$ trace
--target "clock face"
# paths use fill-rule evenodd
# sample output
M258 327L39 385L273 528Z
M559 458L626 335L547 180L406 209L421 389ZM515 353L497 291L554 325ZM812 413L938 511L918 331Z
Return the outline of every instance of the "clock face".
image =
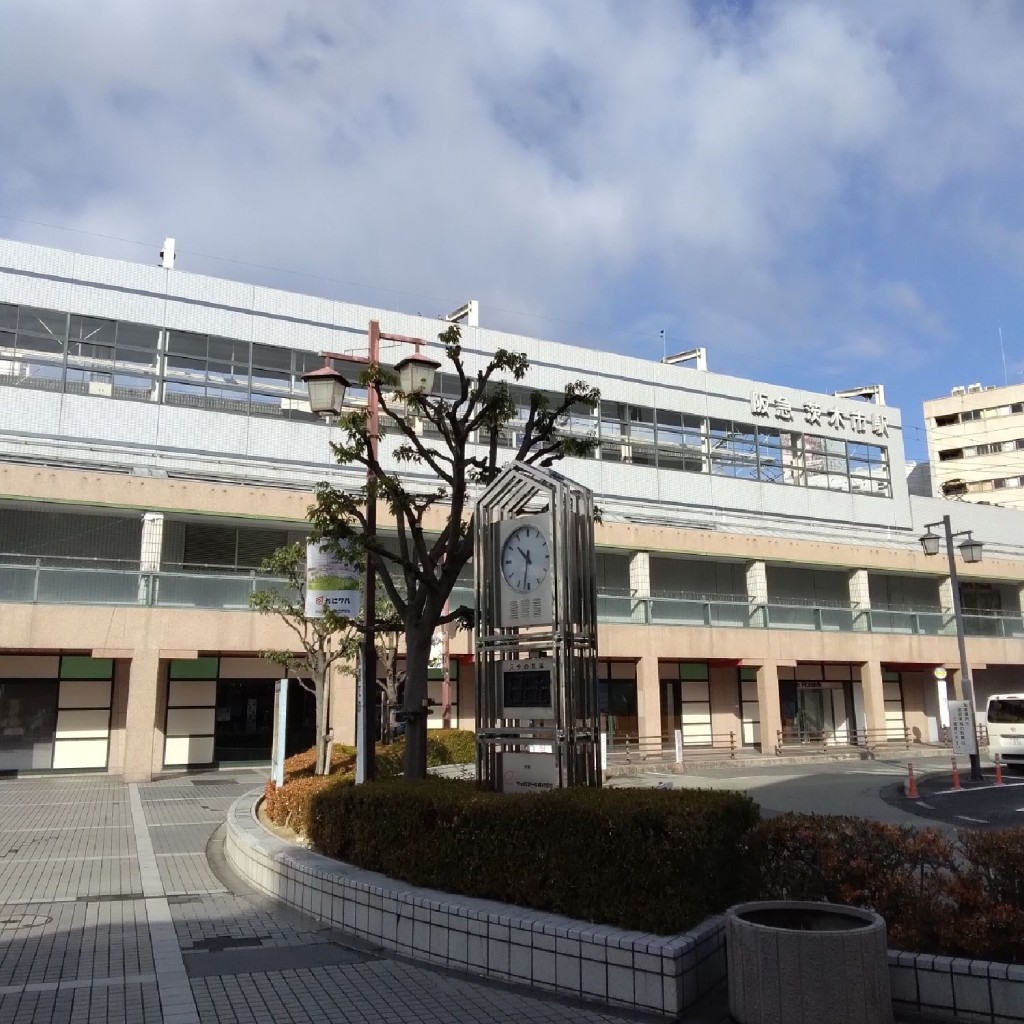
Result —
M507 538L502 548L500 557L502 578L511 590L524 594L535 592L546 578L550 568L550 551L547 536L532 523L516 528Z

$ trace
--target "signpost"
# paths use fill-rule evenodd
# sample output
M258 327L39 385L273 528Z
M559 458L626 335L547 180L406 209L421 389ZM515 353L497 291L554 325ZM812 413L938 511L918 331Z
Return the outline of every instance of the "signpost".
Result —
M284 785L284 762L286 758L286 743L288 678L278 680L275 684L274 725L272 748L272 781L279 787Z
M936 682L939 717L939 723L941 727L950 728L950 718L947 683L947 670L942 666L934 668L934 675Z
M978 755L976 732L973 727L973 718L969 701L949 701L949 705L951 741L954 753L960 755Z

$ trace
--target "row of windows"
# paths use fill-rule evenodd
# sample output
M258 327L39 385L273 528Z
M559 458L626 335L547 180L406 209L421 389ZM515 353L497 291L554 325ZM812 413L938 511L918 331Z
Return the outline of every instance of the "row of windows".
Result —
M301 375L321 365L317 354L239 340L0 303L0 383L214 409L226 412L312 419ZM882 446L605 400L596 409L576 408L566 416L560 428L569 435L596 437L595 459L757 481L889 496L891 492L887 450ZM520 423L528 417L531 389L513 385L510 390ZM517 447L521 439L513 422L498 441L507 448ZM458 383L454 375L440 373L436 389L451 395Z
M978 456L984 456L1009 452L1024 451L1024 438L998 442L986 443L973 446L967 446L960 448L940 450L938 454L940 461L950 461Z
M1005 489L1024 487L1024 476L1013 476L1009 477L999 478L985 480L968 482L966 488L968 492L977 493Z
M935 425L939 427L974 421L1024 413L1024 401L992 407L942 415L935 417Z
M225 411L312 419L301 376L323 364L319 355L285 348L156 327L0 303L0 382L43 389L219 409Z

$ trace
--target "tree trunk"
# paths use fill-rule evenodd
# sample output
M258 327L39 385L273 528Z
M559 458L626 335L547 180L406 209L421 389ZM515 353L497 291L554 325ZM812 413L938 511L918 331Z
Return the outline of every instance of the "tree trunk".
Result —
M405 751L403 768L405 779L425 778L427 765L427 680L432 630L420 622L406 628L406 678L404 698L404 708L406 715ZM425 614L424 619L431 621Z
M328 773L329 767L327 763L326 694L326 687L324 678L314 678L314 687L316 710L315 759L315 775L324 775Z

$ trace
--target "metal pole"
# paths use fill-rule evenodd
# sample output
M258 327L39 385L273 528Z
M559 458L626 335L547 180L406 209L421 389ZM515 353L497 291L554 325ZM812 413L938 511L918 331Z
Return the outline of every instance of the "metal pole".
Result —
M946 515L942 520L944 528L955 623L959 653L962 685L964 696L970 707L974 752L969 755L971 777L972 781L982 781L983 777L977 745L977 728L975 696L966 654L964 624L950 517Z
M365 750L365 781L372 781L376 778L375 751L377 715L376 653L375 640L376 615L375 602L376 580L373 554L367 553L364 593L364 638L361 681L363 716L358 742ZM373 458L377 458L379 420L378 399L375 387L371 385L367 392L368 428L370 453ZM366 536L375 539L377 510L375 478L368 469L367 481ZM371 364L379 363L380 323L371 319L369 326L369 359Z

